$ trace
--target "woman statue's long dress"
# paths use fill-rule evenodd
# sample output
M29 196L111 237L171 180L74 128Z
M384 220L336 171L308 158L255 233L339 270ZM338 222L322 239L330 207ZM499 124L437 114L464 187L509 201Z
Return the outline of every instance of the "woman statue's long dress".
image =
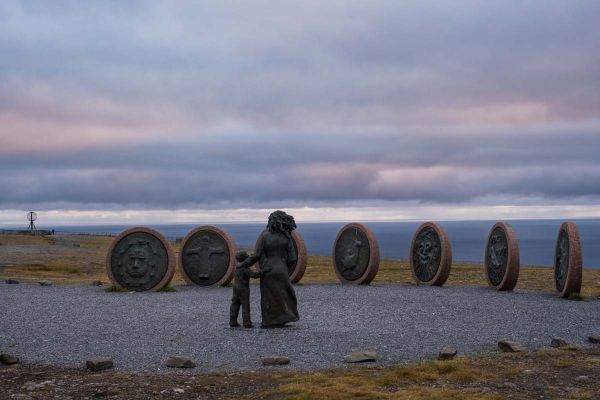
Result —
M295 292L289 278L289 269L297 261L290 233L296 227L293 217L281 211L276 211L269 216L269 222L266 230L262 232L257 242L254 254L244 262L249 266L259 262L261 300L262 328L268 328L283 327L286 323L298 321L299 317Z

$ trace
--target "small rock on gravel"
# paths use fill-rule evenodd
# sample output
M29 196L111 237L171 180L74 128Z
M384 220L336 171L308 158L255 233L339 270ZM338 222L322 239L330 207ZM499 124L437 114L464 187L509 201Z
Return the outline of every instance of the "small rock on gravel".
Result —
M37 283L41 286L52 286L52 281L46 280L42 280Z
M7 365L10 365L15 364L19 362L19 358L13 355L5 353L1 353L3 354L0 354L0 363Z
M455 348L449 347L445 347L439 352L438 356L438 360L450 360L454 358L457 354L457 350Z
M97 280L99 281L95 281L91 284L94 286L103 286L103 285L102 281L101 281Z
M377 356L376 352L372 351L356 351L344 357L344 361L348 363L370 362L374 362L377 360Z
M93 372L100 371L110 369L114 367L113 359L101 357L96 357L98 358L93 358L86 361L86 367L91 371L95 371Z
M527 351L526 347L519 343L511 341L499 341L498 343L498 347L501 351L506 352L525 352Z
M262 364L266 366L279 365L285 365L290 363L290 358L285 356L267 356L262 358Z
M584 383L589 381L590 380L589 376L582 375L575 378L576 383L577 382Z
M192 359L188 358L189 357L177 356L170 356L166 363L167 367L174 368L194 368L197 366Z
M595 344L600 344L600 336L589 336L588 339L589 342Z
M568 346L568 343L564 340L560 338L554 338L551 340L550 347L555 348L559 348Z
M173 392L178 393L176 394L181 394L185 393L185 390L181 388L173 388Z
M5 282L7 284L19 284L19 281L18 281L14 279L6 279Z

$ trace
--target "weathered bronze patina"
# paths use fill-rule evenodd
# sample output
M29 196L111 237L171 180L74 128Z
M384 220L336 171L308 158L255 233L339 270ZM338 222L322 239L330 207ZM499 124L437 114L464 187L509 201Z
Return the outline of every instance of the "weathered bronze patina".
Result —
M446 281L449 275L452 261L451 246L447 235L444 229L438 224L431 222L426 222L419 227L413 237L410 254L410 265L413 276L417 284L424 284L442 286Z
M175 266L175 257L170 244L161 234L151 229L143 227L136 227L123 232L113 241L109 249L106 262L108 275L114 286L134 291L142 291L157 290L167 286L173 277Z
M291 284L292 283L298 283L302 278L306 270L308 259L307 251L305 243L302 237L298 231L294 229L291 234L293 249L296 261L291 264L288 269ZM257 241L262 237L262 235L266 230L265 229L258 238Z
M582 272L582 260L580 240L577 226L571 222L564 222L560 227L556 243L555 251L554 274L555 285L557 292L561 297L566 298L575 293L579 293L581 288Z
M379 247L375 236L371 230L365 225L358 223L351 223L346 225L339 231L333 246L333 265L335 273L342 283L367 284L371 282L377 274L379 265Z
M516 285L518 279L520 266L518 243L514 231L510 225L503 222L498 222L491 228L485 250L485 267L486 277L489 285L499 290L512 290Z
M212 226L200 226L189 232L183 240L179 260L180 270L184 278L188 283L203 286L224 286L230 283L233 278L235 266L235 260L234 256L236 249L235 241L222 229Z
M295 292L290 280L289 270L296 262L296 254L293 246L292 233L296 228L294 218L282 211L274 211L269 217L267 229L261 233L257 241L254 253L240 264L240 268L247 268L258 262L259 266L261 300L262 328L274 328L283 327L286 323L298 321L299 317Z

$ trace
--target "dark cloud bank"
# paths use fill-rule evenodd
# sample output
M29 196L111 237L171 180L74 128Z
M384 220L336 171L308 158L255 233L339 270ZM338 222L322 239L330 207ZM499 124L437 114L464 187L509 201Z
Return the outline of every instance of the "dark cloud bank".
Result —
M374 2L220 3L177 2L177 6L154 2L5 2L0 7L0 208L222 208L289 206L384 205L405 202L432 204L596 204L600 199L600 34L600 3L583 1L437 2Z

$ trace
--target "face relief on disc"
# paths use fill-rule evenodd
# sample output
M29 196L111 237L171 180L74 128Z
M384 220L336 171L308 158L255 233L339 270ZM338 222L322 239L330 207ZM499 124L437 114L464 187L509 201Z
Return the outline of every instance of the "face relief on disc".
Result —
M379 265L379 247L375 236L371 230L365 225L357 223L350 223L343 227L339 232L336 238L333 249L333 257L334 271L342 283L366 284L371 282L377 274Z
M452 261L451 246L447 235L444 229L438 224L430 222L426 222L418 228L413 238L410 255L410 265L415 281L419 284L424 284L442 286L446 281L449 275Z
M179 259L180 270L184 278L188 283L203 286L224 286L231 282L233 278L236 263L235 258L236 246L234 240L222 229L212 226L201 226L189 232L183 240Z
M174 274L175 258L171 245L161 234L151 229L142 227L136 227L123 232L114 240L109 249L106 262L108 275L113 284L118 287L134 291L148 291L161 289L169 284Z

